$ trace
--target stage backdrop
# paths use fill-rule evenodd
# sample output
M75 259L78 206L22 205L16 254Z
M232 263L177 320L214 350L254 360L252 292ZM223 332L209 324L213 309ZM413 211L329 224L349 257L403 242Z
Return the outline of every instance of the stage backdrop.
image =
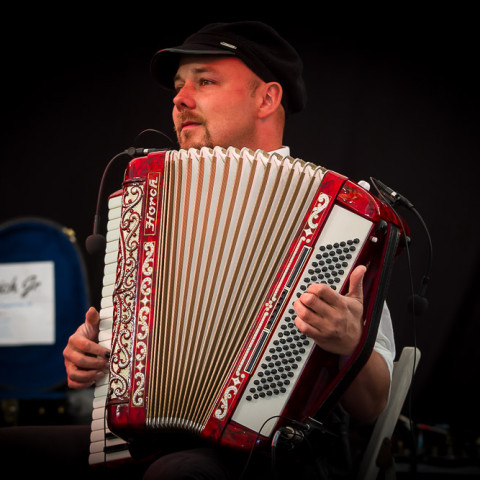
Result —
M265 16L255 17L275 25L297 48L303 57L309 98L305 112L289 118L285 140L294 155L344 174L355 180L376 178L406 196L423 216L433 241L434 259L428 291L430 307L425 315L413 320L405 309L412 287L416 292L427 267L428 245L421 223L410 212L402 211L412 231L410 262L404 254L395 268L388 300L394 321L398 351L405 345L417 345L423 353L413 390L412 409L407 412L418 422L447 424L466 435L477 436L480 428L478 409L480 310L478 271L479 260L478 183L477 166L479 151L479 98L476 66L478 37L469 27L468 14L451 15L447 11L439 19L431 14L378 12L375 20L353 15L346 21L342 14L320 11L312 20L306 10L286 20L272 20ZM156 85L149 73L150 58L158 48L179 44L185 35L210 21L244 19L247 15L190 15L187 19L162 21L159 12L118 12L114 19L98 21L93 13L63 16L61 22L32 19L20 22L14 36L3 39L1 184L2 204L0 222L23 216L44 216L74 230L87 263L92 302L98 306L102 259L86 256L83 243L91 231L99 183L104 167L113 156L132 145L140 147L169 147L168 142L160 134L148 133L136 138L142 130L157 129L173 137L171 122L171 96ZM114 190L120 185L124 164L113 169L108 188Z

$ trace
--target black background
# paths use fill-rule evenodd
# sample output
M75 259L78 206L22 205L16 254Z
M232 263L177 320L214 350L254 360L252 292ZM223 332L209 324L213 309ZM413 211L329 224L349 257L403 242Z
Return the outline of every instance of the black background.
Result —
M479 151L478 35L472 12L422 9L378 10L321 9L317 12L298 4L287 9L272 6L268 14L255 14L247 5L233 16L211 6L206 11L186 7L113 9L100 14L97 10L8 11L2 35L2 84L1 195L0 222L27 215L49 218L75 230L81 249L92 228L98 185L105 166L114 155L131 146L168 147L162 136L151 134L136 136L145 129L158 129L171 136L171 96L156 85L149 73L149 61L157 49L180 44L184 37L209 22L247 19L264 20L279 30L303 56L309 99L306 111L291 118L284 138L294 155L340 172L355 180L378 178L411 200L427 223L434 245L434 263L428 292L431 308L414 322L405 309L412 283L416 291L426 267L427 245L422 227L410 212L402 212L412 231L411 272L405 254L396 266L389 296L398 349L416 343L423 353L413 391L411 416L420 423L445 424L467 436L478 435L480 424L478 409L480 309L477 269L479 263L478 230L477 162ZM100 273L98 260L85 255L94 305L98 302ZM120 184L124 163L112 171L112 189Z

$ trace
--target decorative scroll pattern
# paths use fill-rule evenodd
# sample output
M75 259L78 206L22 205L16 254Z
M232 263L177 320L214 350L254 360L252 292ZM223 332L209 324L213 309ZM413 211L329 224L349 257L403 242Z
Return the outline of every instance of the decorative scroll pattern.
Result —
M235 397L238 392L238 385L242 384L242 379L246 376L243 374L241 374L237 377L233 377L232 381L234 385L229 386L225 391L215 412L215 417L220 420L224 419L228 411L228 401L233 397Z
M109 391L110 399L125 397L128 392L131 367L131 354L133 347L133 336L135 325L135 287L137 275L139 237L143 191L142 184L130 184L125 189L122 207L122 214L120 226L119 252L118 257L117 278L113 300L115 312L112 338L115 342L112 346L112 352L110 364L110 374Z
M133 406L144 406L145 386L145 373L148 338L148 322L151 309L152 281L155 246L155 242L148 242L144 244L144 251L145 257L143 261L141 272L143 276L140 287L140 308L138 314L136 337L135 362L134 371L135 384L132 399Z
M302 238L306 243L310 242L313 234L319 225L319 222L315 221L319 218L321 212L329 205L330 201L330 197L325 193L321 193L318 197L316 204L312 210L310 215L307 221L307 225L304 231L304 235Z

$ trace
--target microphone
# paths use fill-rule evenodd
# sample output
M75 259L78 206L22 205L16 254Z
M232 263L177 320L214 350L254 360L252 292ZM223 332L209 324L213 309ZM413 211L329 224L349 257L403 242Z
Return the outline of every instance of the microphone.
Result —
M377 179L371 178L372 182L380 194L392 207L397 203L409 209L415 214L422 225L428 242L428 255L427 270L422 279L419 293L411 295L408 300L407 303L408 310L416 316L422 315L428 310L429 304L428 300L426 297L428 284L430 280L430 274L432 267L433 248L431 238L427 227L422 217L411 202L405 197L384 184Z
M88 236L86 240L86 248L88 253L92 255L96 253L104 252L106 245L106 240L105 236L99 233L101 217L97 212L94 216L94 222L93 231L92 235Z
M131 158L147 155L149 153L165 150L166 149L147 148L149 149L131 147L116 155L110 160L105 169L102 176L98 193L96 211L94 217L93 231L92 235L88 236L85 244L87 252L91 255L105 251L106 243L106 239L104 235L100 233L101 221L100 211L102 203L104 186L105 184L105 179L109 170L114 162L125 155Z
M394 204L398 203L407 208L412 209L414 208L413 204L405 197L400 194L384 184L380 181L372 178L373 183L378 190L386 196L391 198Z

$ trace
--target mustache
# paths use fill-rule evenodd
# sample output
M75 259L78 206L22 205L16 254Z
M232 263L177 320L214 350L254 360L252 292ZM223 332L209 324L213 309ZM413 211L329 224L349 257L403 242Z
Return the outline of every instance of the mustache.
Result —
M202 116L188 112L187 113L183 113L178 116L176 122L177 128L181 128L181 124L182 125L186 123L195 123L204 124L205 122Z

